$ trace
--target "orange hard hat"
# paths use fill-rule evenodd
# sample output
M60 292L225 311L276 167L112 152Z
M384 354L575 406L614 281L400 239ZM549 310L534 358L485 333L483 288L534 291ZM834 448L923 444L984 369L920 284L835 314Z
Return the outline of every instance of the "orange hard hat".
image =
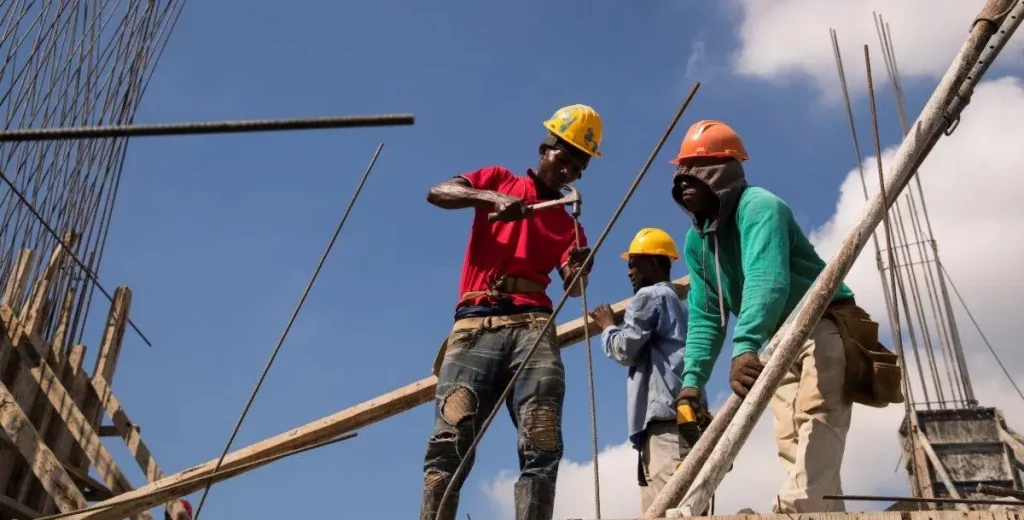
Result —
M730 127L721 121L713 120L700 120L693 124L688 130L680 146L679 154L669 162L677 164L686 159L702 157L733 158L740 161L748 160L749 156L738 134Z

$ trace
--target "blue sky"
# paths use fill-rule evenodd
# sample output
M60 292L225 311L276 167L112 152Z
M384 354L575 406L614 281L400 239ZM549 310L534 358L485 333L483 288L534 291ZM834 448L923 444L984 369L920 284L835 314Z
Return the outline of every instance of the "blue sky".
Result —
M727 7L695 2L545 2L432 4L386 0L359 2L191 2L185 9L138 112L138 123L413 112L417 122L411 127L135 139L130 145L101 279L107 286L128 285L133 291L132 317L154 343L152 350L129 330L113 387L167 474L217 457L377 143L386 143L380 159L234 445L236 449L428 376L429 366L450 324L471 213L441 211L424 202L428 186L459 173L498 163L520 173L535 163L544 118L563 105L587 102L605 118L604 159L595 160L578 186L584 196L583 223L594 241L695 79L704 84L598 255L588 295L591 304L619 301L630 293L620 253L640 227L663 227L681 241L689 222L669 197L670 160L686 128L698 118L722 118L744 135L750 154L748 178L789 200L806 231L825 222L834 210L838 187L853 163L843 109L822 102L806 80L777 84L730 74L727 62L738 41L732 28L738 14ZM215 486L202 517L254 519L330 515L412 518L419 506L423 450L431 429L432 408L426 405L361 431L356 439L291 459ZM479 483L516 466L514 431L503 411L481 445L459 512L483 517L492 511ZM600 445L620 444L626 438L624 370L602 355L594 342ZM567 459L590 458L584 349L579 345L564 352L569 377L564 419ZM917 114L933 84L907 80L909 112ZM898 126L886 92L882 144L898 142ZM141 474L115 439L109 443L134 481L142 484ZM558 322L579 316L579 302L571 300ZM720 362L713 389L723 391L725 373ZM866 130L867 108L860 107L861 132ZM863 74L859 66L847 65L847 75ZM695 40L705 46L702 56L694 56ZM86 340L95 349L97 332Z

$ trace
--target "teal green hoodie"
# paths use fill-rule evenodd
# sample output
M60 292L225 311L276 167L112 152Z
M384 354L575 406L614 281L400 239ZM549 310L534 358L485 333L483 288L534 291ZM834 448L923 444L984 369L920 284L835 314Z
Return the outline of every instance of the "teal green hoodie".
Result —
M683 386L704 389L723 344L728 314L738 316L733 337L732 356L758 352L784 322L825 265L797 223L788 204L764 188L748 186L742 165L735 160L723 165L677 170L673 180L673 198L693 218L693 226L686 235L684 256L690 276L688 329L684 361ZM719 199L719 219L702 221L686 209L681 200L678 179L685 175L692 176L709 186ZM853 297L852 291L842 283L833 300Z

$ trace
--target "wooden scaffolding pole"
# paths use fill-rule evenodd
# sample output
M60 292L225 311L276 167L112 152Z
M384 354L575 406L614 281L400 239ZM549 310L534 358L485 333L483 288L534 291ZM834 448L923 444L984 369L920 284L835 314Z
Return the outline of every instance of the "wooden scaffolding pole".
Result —
M225 458L213 481L221 480L221 474L245 464L253 464L279 454L302 448L378 422L432 401L438 378L430 376L349 408L278 435L231 452ZM207 483L199 478L211 475L217 463L216 459L187 469L113 498L97 503L93 507L110 505L105 509L85 512L67 517L81 520L118 520L130 514L191 493L204 487ZM584 326L589 327L592 335L600 333L593 322L582 316L557 327L557 338L561 347L565 348L579 342L584 334ZM689 291L689 277L685 276L673 281L677 294L684 299ZM611 306L617 322L621 322L624 311L631 299L627 298ZM235 477L239 473L225 473L224 478Z

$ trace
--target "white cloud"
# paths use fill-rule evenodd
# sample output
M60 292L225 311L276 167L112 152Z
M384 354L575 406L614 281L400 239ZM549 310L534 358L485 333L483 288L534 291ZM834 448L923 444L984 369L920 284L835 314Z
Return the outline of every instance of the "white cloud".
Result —
M783 83L792 79L802 82L807 76L828 97L837 96L838 81L828 28L836 29L848 82L853 93L866 85L862 45L869 44L876 85L888 84L873 14L877 12L890 27L892 42L901 78L905 81L914 76L938 77L944 73L967 37L971 22L985 4L985 0L904 0L897 2L877 0L734 0L742 19L738 29L739 47L732 61L736 73ZM1019 55L1024 45L1019 37L1011 40L1003 52L1007 55Z
M636 483L637 455L628 441L620 445L609 446L599 453L599 476L601 483L601 510L603 518L624 518L636 515L640 507L639 488ZM579 463L563 458L559 471L558 481L556 485L556 501L553 518L594 518L593 465L591 461ZM514 511L513 488L518 476L517 472L503 471L492 481L484 484L484 491L495 507L496 520L511 520L515 518Z
M1018 200L1024 189L1024 148L1019 144L1024 132L1024 121L1005 114L1024 113L1024 81L1008 76L981 84L954 135L943 138L923 165L920 177L943 264L1017 383L1024 383L1024 356L1016 355L1020 299L1024 291L1024 277L1019 274L1020 257L1024 256L1024 207ZM902 495L909 494L906 475L900 463L897 429L903 415L903 406L894 405L882 410L856 406L843 467L844 493ZM717 493L716 511L726 515L745 507L767 512L783 479L776 456L770 414L764 414ZM1006 380L950 289L967 360L979 404L1003 409L1011 428L1024 433L1024 403ZM602 514L607 518L635 516L640 510L635 479L635 452L627 445L609 447L601 454L601 489L617 489L618 493L604 493ZM865 205L858 172L853 169L841 185L834 217L810 235L820 254L829 259L861 214ZM556 502L556 518L588 518L593 516L591 464L563 461ZM857 294L858 302L886 327L884 303L872 245L868 243L846 280ZM503 473L486 488L503 518L512 518L512 473ZM864 162L869 193L877 191L877 169L873 156ZM848 502L848 510L870 510L874 504ZM908 354L912 382L918 379L912 357ZM883 152L883 161L893 155L895 148ZM919 384L914 397L921 399ZM892 347L886 334L882 341Z

